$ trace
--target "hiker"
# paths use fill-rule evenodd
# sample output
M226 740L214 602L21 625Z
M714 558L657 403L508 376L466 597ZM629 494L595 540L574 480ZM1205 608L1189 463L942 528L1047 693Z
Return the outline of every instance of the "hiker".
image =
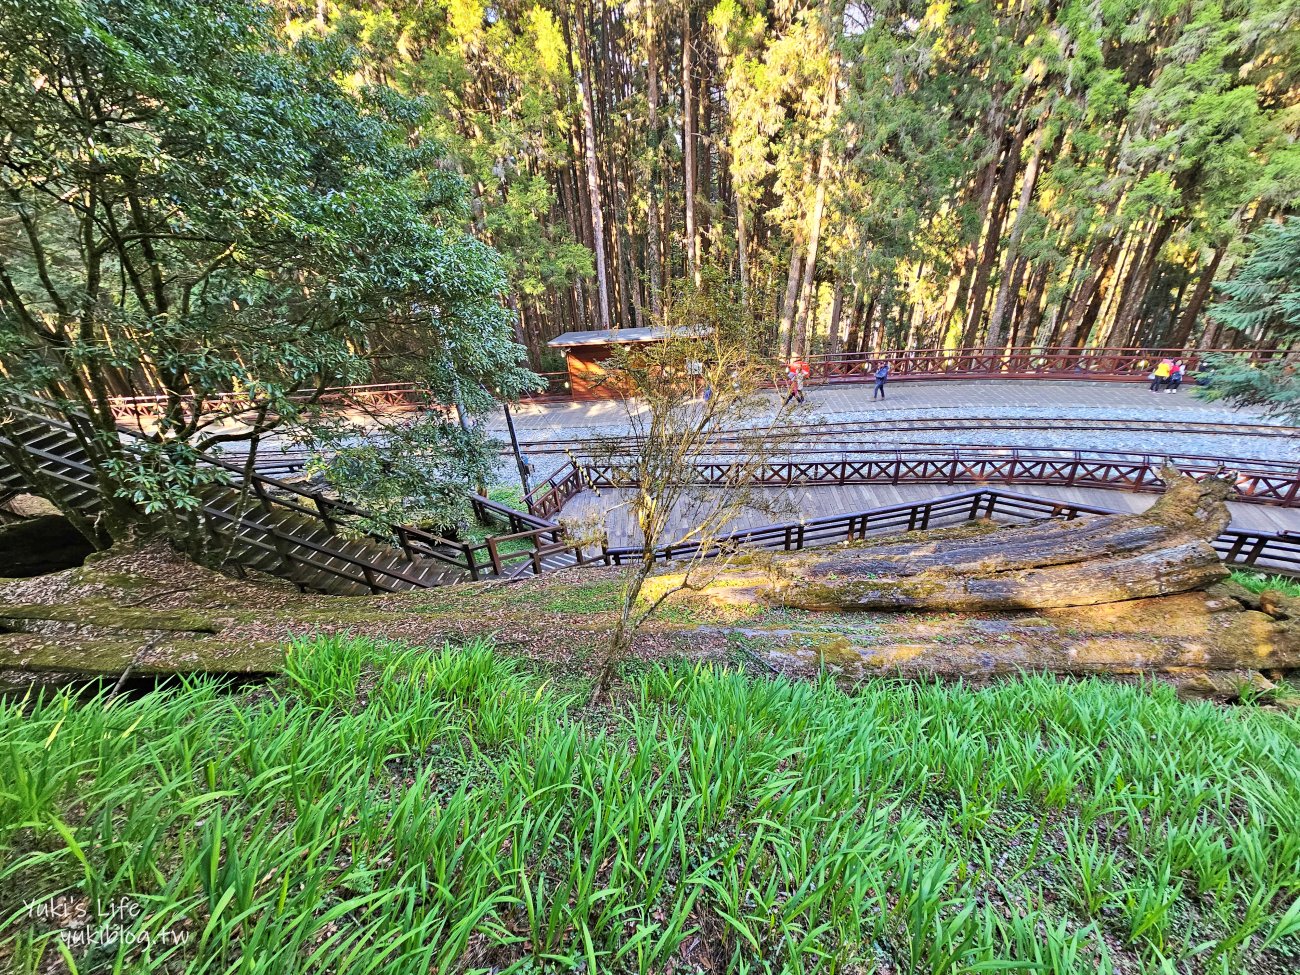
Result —
M889 376L889 366L887 362L882 362L875 372L875 385L873 393L873 400L878 397L885 398L885 386Z
M1162 359L1156 366L1150 376L1151 382L1150 391L1155 392L1159 392L1171 375L1173 364L1169 359Z
M1167 392L1176 393L1179 389L1185 373L1185 365L1182 359L1177 359L1173 365L1168 381Z
M787 368L788 392L783 403L788 404L792 399L796 399L801 404L805 402L804 382L809 373L809 366L797 357L790 361Z

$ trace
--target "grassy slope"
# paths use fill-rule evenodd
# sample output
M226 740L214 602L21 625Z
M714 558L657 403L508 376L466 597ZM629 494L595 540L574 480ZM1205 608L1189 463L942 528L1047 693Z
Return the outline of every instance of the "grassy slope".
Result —
M111 971L115 959L136 959L132 971L364 972L491 971L745 971L1006 972L1018 960L1052 972L1292 972L1300 959L1300 723L1276 711L1179 704L1171 691L1031 678L984 689L872 682L848 696L830 684L758 679L712 667L645 667L630 675L622 700L607 709L586 709L576 677L553 680L478 645L439 653L335 637L293 648L286 676L271 686L229 693L206 681L132 700L76 702L68 696L0 710L0 969L34 970L61 957L47 933L89 901L119 910L107 933L133 936L88 949L74 926L65 936L80 971Z
M1231 579L1252 592L1259 593L1271 589L1288 596L1300 598L1300 579L1234 570L1230 575Z

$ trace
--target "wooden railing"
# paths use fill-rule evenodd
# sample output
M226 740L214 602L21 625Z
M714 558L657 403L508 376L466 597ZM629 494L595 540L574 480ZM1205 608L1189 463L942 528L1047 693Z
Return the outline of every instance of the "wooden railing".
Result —
M424 390L410 382L368 384L328 388L317 398L317 402L359 409L392 412L414 409L448 409L445 405L433 401ZM115 417L119 422L155 418L168 406L170 399L167 395L145 395L130 397L114 397L109 401ZM212 393L203 398L202 407L206 413L236 416L251 411L259 400L246 393ZM566 372L539 373L546 385L537 392L524 394L522 398L529 399L567 396L570 388ZM310 393L290 398L302 402L310 400Z
M549 518L559 513L568 500L585 489L586 483L583 469L571 458L549 477L531 490L524 500L530 512L538 517Z
M1208 355L1228 355L1256 362L1287 356L1285 350L1181 349L1103 347L1063 349L1058 347L1030 346L999 350L979 348L910 350L906 351L875 350L870 352L829 354L808 357L811 382L870 382L881 363L890 365L890 380L955 378L1040 379L1073 379L1119 381L1145 381L1156 364L1163 358L1184 360L1189 379Z
M877 368L883 363L890 366L890 380L983 379L1143 381L1161 358L1181 359L1186 363L1188 380L1208 355L1228 355L1259 363L1300 353L1265 349L1151 349L1108 347L1064 349L1053 347L1028 346L992 351L983 348L890 350L815 355L807 358L810 383L872 382ZM321 398L324 402L393 411L438 406L411 383L378 383L326 389ZM155 418L170 400L165 394L114 398L111 404L119 421ZM205 396L202 407L208 412L236 415L251 408L254 400L241 392ZM571 395L567 372L540 373L546 387L523 398L553 398ZM773 382L780 384L784 363L772 359Z
M888 451L846 452L834 455L819 451L802 452L755 467L738 465L725 456L695 462L692 484L721 487L734 486L742 476L752 483L773 487L916 483L935 484L991 483L1089 487L1159 493L1165 486L1158 473L1168 464L1196 478L1231 472L1236 482L1236 501L1292 507L1300 506L1300 464L1190 455L988 447L947 448L940 446ZM614 461L584 462L584 479L592 488L627 487L635 485L634 467Z
M541 574L545 570L544 562L551 556L568 556L574 564L586 562L583 546L569 541L562 526L532 511L526 513L475 495L471 501L477 519L485 525L498 524L512 529L509 533L490 536L482 543L468 547L467 554L470 564L474 566L475 578L488 573L495 576L517 575L525 568L531 568L534 574ZM517 561L519 566L509 566Z
M237 493L244 482L251 505L268 512L282 511L308 519L335 535L341 531L389 545L394 542L414 562L430 560L463 572L472 580L502 573L509 563L526 559L536 566L546 557L572 549L574 561L583 561L581 550L566 543L562 527L553 522L474 495L470 500L475 514L484 524L504 524L511 533L475 544L407 525L378 526L374 516L355 505L257 472L247 479L243 467L220 458L206 456L204 463L225 473L230 483L221 487ZM419 585L419 579L401 568L375 564L246 519L247 512L233 512L205 502L202 513L214 531L225 524L241 534L240 543L266 551L275 551L287 562L299 561L315 570L368 585L372 591L389 591L392 580ZM26 402L26 413L50 429L66 430L70 437L77 436L55 405L33 398ZM26 453L94 481L92 468L60 454L20 444ZM46 470L46 474L72 485L88 486L83 480ZM322 556L317 560L302 557L292 546ZM522 547L510 552L508 542Z
M1121 513L1112 509L984 489L980 489L913 503L894 505L800 521L739 530L703 545L696 543L661 548L654 554L659 561L712 557L746 547L794 552L809 547L862 540L870 536L943 527L982 518L997 518L1004 521L1025 522L1049 518L1071 520L1084 515L1101 515ZM1229 529L1212 542L1226 564L1288 575L1300 575L1300 535L1244 531ZM598 561L612 567L640 560L642 553L638 546L605 547Z

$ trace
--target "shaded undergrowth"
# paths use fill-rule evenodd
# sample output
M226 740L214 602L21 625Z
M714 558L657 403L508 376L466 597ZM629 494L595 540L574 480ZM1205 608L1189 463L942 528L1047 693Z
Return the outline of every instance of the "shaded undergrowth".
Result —
M1178 702L1170 690L1031 677L983 689L875 681L847 695L832 684L758 679L713 667L650 667L630 676L619 705L590 711L581 687L558 687L481 644L435 651L337 637L294 644L281 682L233 694L206 680L136 699L80 701L66 692L0 710L0 963L15 971L252 972L731 972L1292 971L1300 955L1300 732L1294 717L1251 707L1231 711Z

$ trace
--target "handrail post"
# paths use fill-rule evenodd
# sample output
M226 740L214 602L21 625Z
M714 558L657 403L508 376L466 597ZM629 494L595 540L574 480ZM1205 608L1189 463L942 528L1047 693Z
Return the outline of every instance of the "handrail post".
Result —
M331 535L335 535L337 523L329 513L329 505L327 500L317 492L312 492L312 498L322 521Z

